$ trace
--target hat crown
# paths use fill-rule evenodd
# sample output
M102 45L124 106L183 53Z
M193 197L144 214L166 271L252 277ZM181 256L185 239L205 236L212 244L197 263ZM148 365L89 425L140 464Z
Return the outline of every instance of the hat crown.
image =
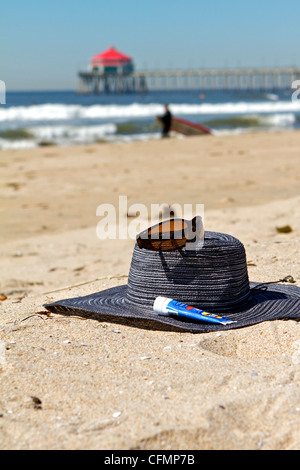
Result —
M142 249L135 245L129 274L126 298L126 302L135 306L152 306L156 297L163 296L212 312L224 312L238 308L249 299L250 291L245 250L243 244L232 236L215 232L205 232L204 242L198 250L183 249L167 252Z

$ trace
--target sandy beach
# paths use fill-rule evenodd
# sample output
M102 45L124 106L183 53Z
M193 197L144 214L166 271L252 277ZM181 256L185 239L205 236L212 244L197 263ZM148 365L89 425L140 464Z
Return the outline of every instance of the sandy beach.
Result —
M106 202L118 207L119 195L127 196L128 204L143 203L149 208L152 203L205 204L205 229L231 234L241 240L246 249L250 281L275 281L290 275L300 287L300 131L290 131L213 137L170 138L155 141L120 144L101 143L87 146L65 147L48 146L33 149L0 151L1 230L0 235L0 374L0 449L82 449L169 450L224 449L300 450L300 323L295 320L266 322L251 327L218 333L194 334L138 327L125 320L119 323L104 322L99 318L47 314L43 304L60 299L84 295L126 283L134 244L133 240L99 240L96 235L97 207ZM291 227L282 233L277 228Z

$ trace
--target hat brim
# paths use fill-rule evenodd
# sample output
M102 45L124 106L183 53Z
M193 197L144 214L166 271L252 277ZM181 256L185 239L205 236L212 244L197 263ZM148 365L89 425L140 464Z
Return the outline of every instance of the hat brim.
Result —
M250 282L251 294L249 301L238 310L227 313L223 316L235 322L227 325L182 320L175 317L158 316L149 306L142 307L130 304L126 300L127 284L82 297L60 300L43 306L50 312L71 315L91 316L103 321L108 321L120 323L125 323L148 328L184 331L195 333L218 331L244 327L267 321L279 319L300 319L300 287L289 285L272 284L267 286L268 290L256 288L258 283Z

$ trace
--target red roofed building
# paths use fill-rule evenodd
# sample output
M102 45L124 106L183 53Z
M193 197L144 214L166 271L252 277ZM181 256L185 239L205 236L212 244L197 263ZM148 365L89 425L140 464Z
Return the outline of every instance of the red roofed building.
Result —
M133 63L131 57L122 53L118 51L113 47L110 47L109 49L92 57L90 65L92 71L97 72L101 74L119 74L123 75L125 74L129 74L133 72Z

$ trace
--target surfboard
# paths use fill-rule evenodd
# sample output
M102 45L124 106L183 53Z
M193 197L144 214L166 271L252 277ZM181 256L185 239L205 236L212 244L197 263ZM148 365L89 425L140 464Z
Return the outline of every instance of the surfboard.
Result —
M171 125L171 129L172 131L180 133L184 135L190 136L195 135L212 134L212 133L211 129L210 129L205 126L195 123L189 121L184 119L173 117L172 120Z

